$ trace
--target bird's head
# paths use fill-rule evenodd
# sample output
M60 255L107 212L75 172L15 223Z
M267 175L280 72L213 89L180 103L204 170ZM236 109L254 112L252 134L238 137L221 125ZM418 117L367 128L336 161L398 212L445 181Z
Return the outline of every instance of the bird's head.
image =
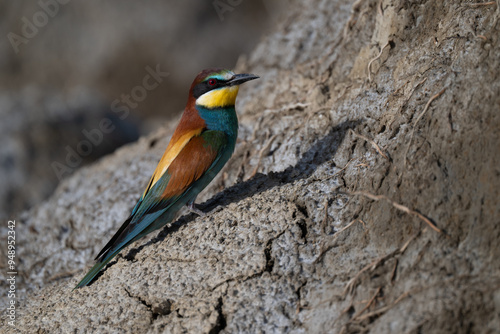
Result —
M193 82L190 91L190 97L195 99L195 105L210 109L234 107L237 94L238 94L239 85L247 81L259 78L258 76L251 74L236 74L230 70L222 69L208 69L199 73Z

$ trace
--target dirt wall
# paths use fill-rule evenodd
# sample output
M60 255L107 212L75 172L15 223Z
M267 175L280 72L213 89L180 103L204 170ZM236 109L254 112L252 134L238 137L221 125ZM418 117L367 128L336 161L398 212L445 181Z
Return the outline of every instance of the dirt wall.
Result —
M475 4L468 1L292 1L285 17L248 57L241 57L236 70L259 74L262 79L241 88L237 106L241 124L238 144L233 159L202 196L205 210L217 209L204 218L187 215L149 240L142 240L121 253L92 286L71 291L95 254L127 216L165 148L175 123L85 168L63 183L49 201L26 213L17 231L20 237L24 296L18 309L17 329L28 332L80 332L319 333L494 333L500 328L499 216L500 160L500 60L498 3Z

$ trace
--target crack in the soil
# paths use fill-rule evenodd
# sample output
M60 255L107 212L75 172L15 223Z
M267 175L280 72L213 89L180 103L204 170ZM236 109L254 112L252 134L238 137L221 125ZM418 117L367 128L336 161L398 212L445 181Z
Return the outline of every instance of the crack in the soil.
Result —
M132 295L128 289L124 287L124 289L127 293L129 297L137 300L146 307L151 314L152 321L156 320L160 315L167 315L171 313L172 312L171 308L172 304L172 301L168 300L168 299L160 304L159 306L153 306L153 305L149 303L140 296L136 296Z
M275 261L271 253L272 247L272 243L277 239L283 235L285 233L286 229L285 229L277 235L266 242L266 246L264 250L264 254L266 259L266 264L263 272L267 272L271 273L274 266Z
M238 281L245 282L256 277L262 276L266 272L271 273L274 265L274 259L271 254L271 248L273 241L277 239L283 235L286 231L286 229L281 232L267 241L264 250L265 261L265 265L262 270L252 274L248 276L238 276L230 278L219 283L210 289L211 292L213 292L219 287L227 283L234 281Z
M223 329L225 329L227 325L227 321L222 309L223 305L223 298L219 296L217 305L215 308L218 313L217 319L215 324L213 328L209 331L209 334L216 334L220 333Z

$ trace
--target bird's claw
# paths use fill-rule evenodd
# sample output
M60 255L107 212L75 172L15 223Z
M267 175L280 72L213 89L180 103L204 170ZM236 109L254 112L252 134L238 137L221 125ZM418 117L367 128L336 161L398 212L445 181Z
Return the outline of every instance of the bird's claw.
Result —
M207 215L203 211L197 208L196 207L194 203L195 202L188 204L187 203L187 207L190 212L195 214L201 217L205 217Z

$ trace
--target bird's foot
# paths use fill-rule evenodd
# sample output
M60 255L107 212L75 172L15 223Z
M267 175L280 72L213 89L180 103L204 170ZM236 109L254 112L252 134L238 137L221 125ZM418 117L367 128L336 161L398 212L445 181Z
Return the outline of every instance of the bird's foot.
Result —
M205 217L212 214L222 210L224 208L220 206L215 207L215 208L208 212L204 212L196 207L194 203L195 202L188 204L186 204L186 206L190 212L195 214L201 217Z
M194 202L193 202L186 205L188 209L190 212L195 214L201 217L205 217L206 215L206 213L205 213L199 209L195 206Z

